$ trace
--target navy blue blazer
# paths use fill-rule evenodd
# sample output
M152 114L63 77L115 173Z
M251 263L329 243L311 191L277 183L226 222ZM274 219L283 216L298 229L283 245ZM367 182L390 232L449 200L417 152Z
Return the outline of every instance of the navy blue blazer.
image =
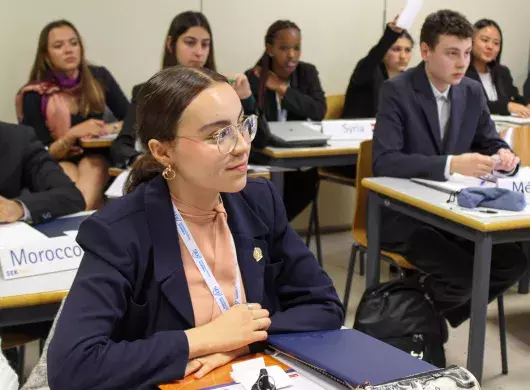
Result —
M485 95L481 84L466 77L457 85L450 88L451 110L449 123L443 142L439 126L436 100L422 62L422 64L386 81L383 85L381 92L380 106L374 131L372 157L374 176L383 176L405 178L422 178L441 181L445 180L444 172L448 155L458 155L469 152L476 152L487 155L493 155L501 148L510 148L499 136L491 119ZM415 221L384 209L382 216L381 242L402 243L419 224Z
M188 342L184 330L194 327L194 316L181 255L168 187L163 177L159 176L139 186L133 193L112 202L83 223L79 231L78 240L85 253L64 307L48 352L48 378L51 389L124 389L143 388L182 378L189 356ZM344 310L331 280L304 243L288 223L282 201L270 182L262 179L250 180L245 189L238 193L222 195L230 229L234 238L242 279L248 302L257 302L270 311L272 323L269 333L339 329L344 321ZM261 248L264 257L258 263L253 256L254 248Z

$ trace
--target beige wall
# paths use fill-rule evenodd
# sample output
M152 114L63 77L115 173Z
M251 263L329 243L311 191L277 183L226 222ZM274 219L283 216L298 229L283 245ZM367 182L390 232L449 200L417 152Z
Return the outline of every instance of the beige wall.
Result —
M56 0L0 0L0 51L2 55L0 75L0 121L15 121L13 98L18 88L25 83L33 60L39 32L46 23L54 19L67 18L77 26L84 38L88 57L94 63L104 65L113 73L128 96L134 84L144 81L160 68L163 41L170 21L177 13L190 9L203 11L211 22L214 34L217 64L220 72L242 72L252 66L262 53L264 35L267 28L273 21L282 18L294 20L301 28L303 39L302 60L314 63L318 68L325 91L329 94L344 93L352 70L355 64L379 38L383 24L384 0L155 0L102 0L80 1ZM482 17L496 18L504 30L505 38L503 62L510 67L518 86L522 86L527 72L530 31L527 18L530 13L530 0L425 0L425 5L412 31L414 38L418 39L420 26L426 14L442 7L462 11L473 22ZM326 183L322 190L321 213L323 225L331 223L341 225L351 223L353 190ZM387 0L387 19L391 19L405 5L405 0ZM296 223L297 228L304 226L306 218L302 216ZM413 64L420 60L416 48Z

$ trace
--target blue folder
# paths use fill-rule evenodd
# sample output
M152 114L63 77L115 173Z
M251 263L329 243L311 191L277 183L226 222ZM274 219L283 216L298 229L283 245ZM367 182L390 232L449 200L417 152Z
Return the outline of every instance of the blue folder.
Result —
M64 231L78 230L81 224L84 220L91 215L81 215L77 216L60 218L32 226L37 230L44 234L50 238L65 236Z
M438 369L434 366L380 341L353 329L344 330L270 335L267 341L272 348L310 366L325 375L349 387L362 385L367 382L373 385L380 384L400 378Z

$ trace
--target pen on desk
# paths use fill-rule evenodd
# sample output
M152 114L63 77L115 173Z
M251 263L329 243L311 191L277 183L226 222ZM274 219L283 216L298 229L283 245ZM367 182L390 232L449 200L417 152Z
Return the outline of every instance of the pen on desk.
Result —
M482 213L491 214L497 214L498 212L494 210L474 210Z

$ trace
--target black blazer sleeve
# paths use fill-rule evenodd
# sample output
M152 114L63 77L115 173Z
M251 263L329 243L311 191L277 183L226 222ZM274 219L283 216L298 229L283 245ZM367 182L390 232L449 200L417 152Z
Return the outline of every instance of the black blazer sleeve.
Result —
M82 261L58 322L54 338L50 344L48 352L48 378L51 389L144 389L183 377L189 354L188 342L184 331L160 331L144 339L116 342L111 338L115 324L132 310L137 314L142 312L142 306L136 304L132 299L135 280L135 273L140 272L136 259L139 255L137 245L131 241L141 239L137 237L124 238L123 234L117 234L110 225L96 215L82 223L77 240L85 252ZM83 366L83 373L73 374L78 371Z
M24 94L23 101L23 117L22 124L29 126L33 128L37 137L45 146L49 146L53 141L52 137L41 112L41 95L36 92L28 92Z
M381 90L380 105L374 132L372 151L373 165L373 172L375 176L385 176L403 178L409 178L418 177L433 180L441 181L445 180L444 173L447 157L443 155L435 155L429 156L417 153L404 154L403 149L405 143L404 136L404 122L403 113L400 107L400 94L393 84L386 81Z
M288 112L292 112L299 116L310 118L312 120L319 121L323 119L326 113L326 101L324 92L321 85L316 67L310 64L305 63L303 68L300 68L300 76L299 83L307 85L307 93L302 92L296 88L289 87L282 101L282 105Z
M373 79L374 75L384 58L387 52L401 35L387 26L383 35L379 41L370 51L367 56L359 61L350 79L350 85L361 85L369 82Z
M126 167L131 164L140 153L135 148L136 137L135 132L136 119L137 97L143 85L143 83L134 87L132 91L132 98L127 110L123 123L122 128L116 139L113 142L111 146L111 157L115 165Z
M119 85L110 72L104 67L90 67L95 77L101 82L105 92L106 104L118 120L124 120L128 110L129 102Z
M523 94L526 100L530 102L530 71L524 84L523 90Z
M17 199L25 204L31 215L33 223L37 224L46 220L52 218L81 211L85 209L85 202L83 196L73 183L66 175L61 168L51 157L40 142L37 140L31 129L22 126L16 131L25 132L26 144L22 161L23 169L22 187L29 189L30 192L25 192Z

